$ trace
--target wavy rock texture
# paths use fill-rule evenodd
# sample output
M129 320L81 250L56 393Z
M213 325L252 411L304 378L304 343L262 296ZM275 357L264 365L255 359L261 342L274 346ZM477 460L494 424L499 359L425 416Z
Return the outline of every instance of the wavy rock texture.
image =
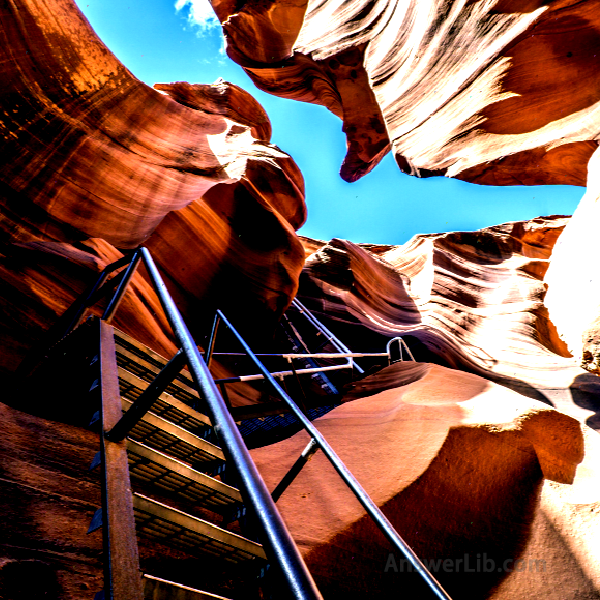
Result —
M405 540L431 565L435 576L453 597L507 599L518 598L564 600L568 598L597 598L600 587L600 563L598 559L600 492L597 483L600 445L597 434L574 419L477 376L428 363L397 363L359 382L346 403L314 422ZM414 573L410 574L400 555L390 556L390 547L321 453L317 453L277 503L325 597L388 598L400 591L410 597L429 597ZM298 434L288 440L251 452L271 490L278 482L306 445L306 434Z
M302 175L292 159L268 142L272 128L263 109L247 92L221 80L212 85L161 84L156 91L135 78L100 41L72 0L53 0L44 3L22 0L2 6L0 28L0 73L3 84L0 93L0 192L3 295L5 347L19 349L4 353L2 369L11 370L31 342L60 314L100 267L121 255L119 250L147 243L184 308L192 310L194 324L203 310L220 304L238 321L257 311L258 318L274 321L295 294L304 253L294 231L306 220ZM171 348L159 318L154 318L156 299L139 277L134 290L127 295L133 310L121 314L116 324L162 353Z
M341 4L334 0L279 0L273 3L252 1L241 4L213 0L214 9L223 23L228 55L242 65L260 88L280 96L321 104L343 119L348 149L340 174L349 182L366 174L391 147L402 171L420 176L446 175L474 182L499 185L532 184L585 184L587 162L596 147L600 131L600 91L595 74L600 66L600 1L489 0L478 2L435 0L402 3L391 0L355 0Z
M0 545L0 589L6 598L36 598L70 599L92 597L102 585L102 536L86 534L90 519L101 502L99 481L96 473L88 470L90 462L98 448L97 435L84 429L38 418L15 410L0 402L1 425L0 460L0 487L2 491L2 512L5 518ZM20 562L24 572L14 590L7 589L10 578L10 564L18 566ZM33 568L36 564L42 569L38 574Z
M476 373L534 398L552 403L561 410L595 427L600 427L597 395L600 390L597 378L582 371L558 335L544 304L546 286L543 281L553 246L569 219L562 217L549 217L486 228L475 232L419 235L402 246L375 246L334 239L307 259L299 295L309 308L329 321L332 329L356 351L382 351L390 336L405 335L417 358Z
M600 87L596 75L600 66L600 0L521 0L488 0L476 2L441 0L402 2L391 0L354 0L340 4L334 0L319 0L233 3L213 1L216 13L222 21L229 56L242 65L260 88L283 97L324 105L342 119L347 139L347 154L339 172L346 181L354 181L370 171L391 148L401 171L421 177L443 175L481 184L504 185L564 184L585 186L588 162L600 141ZM585 269L571 269L570 264L593 254L597 218L592 207L598 194L595 187L587 196L557 254L557 267L549 273L550 301L560 334L585 369L599 373L600 310L595 300L598 284Z

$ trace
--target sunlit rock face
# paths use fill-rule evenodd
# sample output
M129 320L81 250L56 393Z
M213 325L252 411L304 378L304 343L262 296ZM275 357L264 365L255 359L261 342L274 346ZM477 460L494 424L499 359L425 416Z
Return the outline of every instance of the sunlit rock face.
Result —
M214 9L223 23L228 55L242 65L260 88L280 96L322 104L343 119L349 149L340 173L347 180L355 180L369 171L391 147L401 170L420 176L445 175L480 183L499 185L566 184L585 185L587 162L595 148L600 130L600 89L595 75L600 67L600 2L488 0L477 2L438 0L399 2L392 0L355 0L341 4L335 0L319 0L233 3L213 0Z
M600 151L596 151L590 161L587 191L554 249L550 267L545 277L548 287L546 301L551 317L573 354L587 370L600 375L600 278L594 265L596 261L600 198Z
M417 553L453 598L509 600L525 598L538 600L595 599L600 589L600 564L598 560L600 448L597 434L571 417L475 375L425 363L402 362L394 364L358 382L344 404L314 422L401 535ZM321 452L316 454L277 503L325 597L388 598L401 594L421 599L431 596L402 555L392 549ZM251 452L271 489L279 482L306 445L306 434L298 434L285 441Z
M324 105L342 119L348 150L341 168L341 177L352 182L369 172L391 148L401 171L420 177L443 175L475 183L495 185L586 184L587 165L600 140L600 0L576 2L569 0L490 0L475 2L436 0L401 2L393 0L319 0L233 3L213 0L214 8L223 25L229 56L242 65L260 88L283 97ZM600 311L594 300L597 284L585 268L571 270L566 259L579 263L594 253L592 214L598 191L590 191L556 257L559 265L548 280L558 332L586 370L599 372Z
M444 365L473 372L514 389L525 395L553 404L561 410L595 427L600 427L597 417L598 403L592 399L600 390L597 378L583 371L558 335L544 303L547 287L543 280L552 250L568 219L563 217L546 217L524 222L507 223L473 232L419 235L402 246L360 244L334 239L316 251L314 242L307 242L307 247L315 252L307 258L299 294L307 306L329 322L333 331L348 341L354 351L383 351L387 340L394 335L404 335L418 360L439 362Z
M162 84L154 90L135 78L103 44L71 0L53 0L43 3L25 0L4 6L0 26L0 150L1 250L3 329L6 352L2 368L12 369L39 334L61 314L101 267L121 256L120 250L147 244L184 309L192 307L195 322L206 307L222 306L240 321L253 313L273 322L294 296L305 253L294 232L306 219L303 178L293 160L269 142L271 127L263 108L245 91L221 80L212 85ZM171 350L163 322L155 316L156 298L139 276L135 288L128 292L127 302L138 317L119 312L116 324L159 351Z

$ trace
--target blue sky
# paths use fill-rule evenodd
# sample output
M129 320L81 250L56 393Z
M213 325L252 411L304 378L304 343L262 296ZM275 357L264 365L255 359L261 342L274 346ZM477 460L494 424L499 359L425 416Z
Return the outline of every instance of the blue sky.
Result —
M326 240L337 237L359 242L402 244L415 234L475 229L508 221L526 219L549 214L572 214L585 189L571 186L498 187L480 186L441 177L419 179L401 174L390 154L368 175L356 183L348 184L339 177L339 169L345 153L345 138L340 120L322 107L275 97L258 90L241 68L225 56L220 28L205 0L75 0L103 41L135 76L150 85L157 82L188 81L192 83L213 83L219 76L246 89L265 107L273 126L272 141L296 160L305 178L308 219L300 234Z

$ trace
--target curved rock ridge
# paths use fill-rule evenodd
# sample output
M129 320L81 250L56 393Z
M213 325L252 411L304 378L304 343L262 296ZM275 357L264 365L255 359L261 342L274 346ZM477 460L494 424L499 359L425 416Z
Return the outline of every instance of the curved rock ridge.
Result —
M315 424L404 539L426 563L453 598L466 594L473 599L534 599L597 598L600 588L600 564L598 557L600 490L597 486L600 445L598 434L564 414L477 376L434 364L398 362L358 382L346 403L316 420ZM428 597L415 573L410 573L402 556L391 554L390 546L320 452L315 455L277 503L325 597L344 595L351 598L388 598L400 589L411 597ZM270 489L276 485L306 445L306 434L301 433L274 445L251 452ZM493 561L493 569L480 561Z
M211 85L191 84L187 82L157 83L152 87L157 90L166 94L181 104L200 111L215 115L221 115L240 124L250 126L252 135L256 140L270 140L272 133L270 121L263 107L247 92L241 88L220 78Z
M585 186L587 161L597 146L600 133L600 89L595 76L600 66L600 1L541 0L486 0L478 2L439 0L400 2L393 0L354 0L341 4L335 0L278 0L272 3L254 2L236 3L213 0L214 9L223 23L228 55L242 65L260 88L280 96L321 104L343 119L349 149L340 174L349 182L366 174L391 147L401 170L418 176L445 175L479 183L499 185L571 184Z
M5 347L25 348L68 304L101 266L121 256L120 250L147 244L184 309L190 308L195 322L205 308L223 307L239 323L251 314L271 322L282 312L296 292L305 253L294 231L306 220L303 177L293 159L270 143L271 125L262 106L243 89L219 79L213 85L159 84L153 89L134 77L103 44L72 0L20 1L4 6L0 26L0 153L4 159L0 167L0 250L2 254L3 292ZM123 314L116 324L163 354L170 348L160 317L132 319ZM130 299L143 315L156 305L156 298L140 276ZM3 357L3 369L20 359L21 353Z
M331 327L357 351L382 351L388 338L399 335L406 337L416 356L475 373L513 388L524 394L553 403L565 412L600 427L596 412L600 408L596 399L590 404L575 396L579 389L596 396L600 389L595 378L582 370L558 335L544 304L546 286L543 282L552 249L569 218L556 216L505 224L471 232L418 235L402 246L377 246L334 239L308 257L301 281L299 296L318 316L329 320Z
M244 177L247 162L253 158L278 162L284 154L253 139L249 128L222 115L232 111L211 111L219 94L199 110L179 103L147 86L132 76L99 40L71 0L56 0L42 5L25 0L9 9L3 19L2 38L3 111L1 128L3 155L12 159L2 167L2 182L60 222L67 223L90 237L102 237L118 247L134 247L145 240L168 212L185 207L219 183L232 183ZM248 94L236 87L234 94L251 106L246 123L258 113L261 125L265 125L265 116Z

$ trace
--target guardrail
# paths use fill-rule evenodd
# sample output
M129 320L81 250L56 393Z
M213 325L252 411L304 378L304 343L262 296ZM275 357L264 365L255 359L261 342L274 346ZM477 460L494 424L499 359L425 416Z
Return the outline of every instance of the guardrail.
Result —
M451 600L449 596L420 560L414 552L395 530L387 518L362 487L314 425L310 422L295 403L277 382L273 376L264 366L245 341L220 310L217 309L210 342L209 348L214 347L214 339L218 325L221 321L234 335L246 354L250 357L278 396L284 401L309 435L311 439L294 465L274 490L273 496L276 501L294 479L315 452L320 448L346 485L353 493L371 518L394 548L404 556L421 576L435 595L440 599Z
M320 449L394 548L404 555L427 584L437 599L450 600L449 596L398 533L323 437L265 367L221 311L217 311L205 359L201 355L148 250L143 247L105 269L94 283L65 314L55 328L54 335L60 339L77 325L88 307L112 289L116 289L102 316L103 321L111 320L140 261L144 264L176 339L179 351L115 426L106 435L107 441L121 440L150 407L186 362L204 404L195 408L206 412L211 421L226 459L235 465L244 500L258 518L263 534L261 538L268 559L279 567L284 581L292 596L298 600L316 600L322 597L274 503L314 453ZM292 468L271 495L257 469L233 419L209 371L217 329L220 321L228 328L279 397L283 400L312 439ZM317 320L316 325L351 363L354 355ZM106 283L109 273L126 266L125 271ZM295 300L296 307L305 312L310 320L316 320L302 304Z

